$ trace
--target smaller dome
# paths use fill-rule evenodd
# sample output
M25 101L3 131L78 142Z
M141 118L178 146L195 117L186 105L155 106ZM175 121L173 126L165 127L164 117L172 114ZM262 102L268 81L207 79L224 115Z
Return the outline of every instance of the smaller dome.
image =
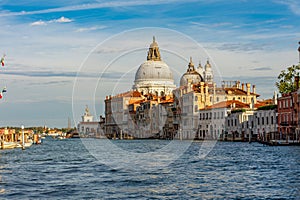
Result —
M195 70L194 65L192 61L192 58L190 58L190 60L187 71L188 72L184 73L180 80L180 86L184 86L189 84L187 83L196 84L197 84L204 81L203 77Z

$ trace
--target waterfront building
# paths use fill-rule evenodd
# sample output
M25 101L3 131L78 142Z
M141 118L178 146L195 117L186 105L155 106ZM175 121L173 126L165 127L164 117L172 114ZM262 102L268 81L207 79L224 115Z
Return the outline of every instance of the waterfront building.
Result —
M198 132L197 138L202 139L219 139L223 140L225 136L225 132L226 122L227 117L230 113L232 109L237 109L245 107L246 105L236 100L231 100L229 101L225 101L219 102L217 103L199 110L199 121Z
M158 44L153 36L153 41L148 49L147 60L141 64L135 75L135 79L132 91L127 92L113 96L106 97L105 102L105 133L107 137L114 138L121 138L124 136L139 138L160 137L163 133L163 124L166 120L162 117L165 117L164 108L168 103L173 103L173 95L172 91L176 88L174 81L172 72L167 64L162 60Z
M232 105L231 111L230 112L226 118L225 129L225 135L222 136L224 140L240 141L244 141L245 136L247 130L253 131L252 130L254 126L253 121L250 120L254 113L254 111L249 104L246 104L242 102L234 100L235 101Z
M211 139L217 139L224 130L224 122L222 122L227 115L226 109L228 105L236 104L238 105L242 104L246 108L250 108L250 105L254 105L257 101L258 94L256 94L255 87L250 91L251 83L243 84L240 87L239 81L223 81L222 87L216 87L216 83L199 82L195 83L197 79L193 77L194 79L190 78L186 85L182 85L174 91L174 96L178 98L180 103L181 117L181 123L180 131L181 135L178 135L177 138L190 139L198 138L203 140L205 136ZM213 121L211 115L216 114L217 116L219 112L223 115ZM202 116L203 112L209 115L208 118ZM217 112L213 111L215 109L221 110ZM199 117L201 112L201 119ZM244 87L246 85L246 90ZM223 108L219 106L224 106Z
M267 138L271 139L280 138L280 134L278 137L277 112L277 107L276 102L271 102L273 103L265 106L263 106L259 107L254 114L254 131L252 137L256 137L260 140L266 140Z
M297 140L298 138L299 128L299 113L300 109L298 97L299 97L298 93L299 87L299 76L296 76L294 81L295 87L294 91L287 93L282 94L278 99L278 110L277 108L278 114L278 131L281 137L282 137L288 141L289 139L293 140Z
M275 99L271 99L259 101L255 104L245 104L241 102L235 102L239 104L238 109L237 109L232 106L230 111L228 111L228 115L226 118L225 135L219 138L224 140L245 141L250 141L262 138L268 136L272 135L275 137L277 130L277 112L276 97Z
M119 137L123 134L124 131L128 133L128 131L132 132L130 127L130 131L129 129L129 125L133 124L132 120L133 120L129 115L128 105L132 103L137 101L144 100L145 98L140 92L136 91L129 91L124 93L118 94L114 96L107 96L105 100L105 122L104 126L105 130L105 135L110 138L114 138Z
M297 97L298 96L297 91L289 93L285 94L282 94L282 96L278 98L278 132L286 139L293 136L296 131L297 123L297 113L294 111L297 111L296 107Z
M253 105L257 102L257 97L255 85L252 86L252 92L250 83L242 84L238 81L223 81L221 86L217 87L217 85L214 81L214 76L211 63L210 64L209 59L203 68L200 62L196 69L191 57L186 71L182 76L180 80L180 85L177 89L174 84L173 75L168 65L162 60L158 45L154 37L147 53L147 60L141 64L135 75L133 90L124 93L106 97L105 102L105 122L104 127L106 136L110 138L121 138L127 136L138 138L167 138L186 139L203 138L208 135L211 139L218 138L225 130L224 120L227 116L228 110L227 104L240 102L248 106ZM199 119L200 113L209 112L218 116L213 124L207 124L209 119ZM223 103L226 107L217 107ZM210 111L215 109L220 109L217 111Z
M172 96L167 96L161 97L149 95L147 100L142 101L137 105L135 107L135 103L129 105L130 115L132 119L133 125L129 132L136 138L167 138L174 137L170 133L173 128L173 124L172 115L171 111L173 107L173 100Z
M100 134L103 133L102 129L100 126L100 122L98 121L94 121L94 118L90 113L88 106L86 106L85 111L82 117L82 121L78 123L77 128L78 132L81 138L82 137L95 137ZM57 134L56 132L55 134Z

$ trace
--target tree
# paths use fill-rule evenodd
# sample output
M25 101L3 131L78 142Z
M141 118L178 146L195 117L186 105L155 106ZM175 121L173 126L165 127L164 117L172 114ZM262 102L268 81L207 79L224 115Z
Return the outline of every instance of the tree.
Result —
M289 66L286 70L282 70L281 72L278 76L278 81L276 82L276 86L281 94L283 94L295 91L297 86L295 83L295 77L298 76L299 76L300 64L298 65L294 65L290 67ZM299 81L297 84L299 85Z

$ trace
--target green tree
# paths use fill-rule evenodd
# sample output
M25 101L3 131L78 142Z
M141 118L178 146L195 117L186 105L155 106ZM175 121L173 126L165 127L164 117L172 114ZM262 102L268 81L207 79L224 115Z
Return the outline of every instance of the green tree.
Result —
M296 90L295 79L296 76L299 76L300 64L298 65L294 65L290 67L289 66L286 70L282 70L280 74L278 76L278 81L276 82L276 86L281 94L292 92ZM299 86L299 81L298 84Z

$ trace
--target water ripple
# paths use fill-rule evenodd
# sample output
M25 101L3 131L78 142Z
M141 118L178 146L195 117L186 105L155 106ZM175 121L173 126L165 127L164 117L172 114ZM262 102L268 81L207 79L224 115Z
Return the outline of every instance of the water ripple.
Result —
M198 155L201 142L193 143L184 154L168 166L159 168L155 171L151 170L151 166L143 171L136 169L111 168L97 161L84 147L80 140L47 140L41 145L34 146L24 151L17 149L6 151L1 151L0 164L0 199L131 199L299 199L300 173L300 147L268 147L253 143L218 143L205 159L199 159ZM126 148L131 151L142 152L154 151L169 143L165 141L150 140L146 141L115 141L115 144L122 148Z

